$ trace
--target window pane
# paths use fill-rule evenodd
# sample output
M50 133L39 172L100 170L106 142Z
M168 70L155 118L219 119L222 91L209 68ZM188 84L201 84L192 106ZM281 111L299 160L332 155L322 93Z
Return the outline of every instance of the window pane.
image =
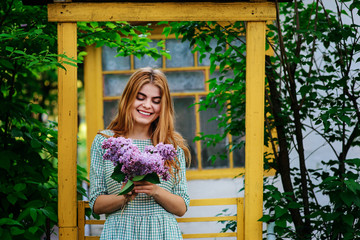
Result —
M210 79L216 78L216 83L219 84L227 82L226 79L232 79L231 82L233 82L234 76L233 71L229 71L226 73L222 73L222 74L217 70L218 71L214 71L213 74L210 75ZM214 89L209 89L212 90L216 90Z
M192 158L191 167L195 169L198 165L197 163L196 146L193 140L195 136L196 128L195 111L194 106L189 107L195 102L195 97L173 97L175 112L175 129L186 139L189 146Z
M104 95L107 96L120 96L122 93L130 77L130 75L128 74L121 75L117 74L118 75L112 74L108 74L110 75L104 75Z
M234 39L231 43L231 47L232 45L236 50L238 52L242 52L244 57L246 56L246 37L244 36L238 36L238 39Z
M143 68L144 67L161 68L162 66L162 59L161 57L156 60L155 60L151 57L147 55L145 55L140 59L134 56L134 63L135 69ZM149 47L152 48L157 48L158 50L162 49L156 45L159 41L154 40L151 42L149 42Z
M231 43L232 46L240 47L244 45L245 48L246 41L246 37L244 36L238 36L238 38L234 39Z
M169 52L171 56L171 60L167 59L166 62L166 67L170 68L181 67L194 66L194 58L192 53L191 50L189 41L181 42L181 40L171 39L167 40L166 41L166 48Z
M233 151L233 159L234 167L245 167L245 147L240 148L242 149L238 149L238 148Z
M104 101L104 128L106 128L114 118L116 116L117 112L118 104L118 100L114 100L116 101Z
M129 70L130 68L130 58L129 56L125 57L114 57L117 55L116 48L110 48L106 46L105 45L102 49L102 67L104 71L123 70Z
M204 72L200 71L191 71L189 72L167 72L166 75L168 80L169 86L171 92L185 92L200 91L204 91L205 89L204 77Z
M202 162L203 168L227 167L229 167L229 163L227 149L226 150L227 139L225 139L220 142L215 145L217 146L206 146L206 144L202 144L202 148L201 152L202 156ZM221 134L224 132L218 128L218 122L215 120L210 121L208 120L219 114L218 113L218 109L211 108L200 112L200 118L201 130L205 135L210 134ZM217 155L216 160L213 164L211 160L210 161L211 156L218 154L224 155L225 155L226 159L222 159Z

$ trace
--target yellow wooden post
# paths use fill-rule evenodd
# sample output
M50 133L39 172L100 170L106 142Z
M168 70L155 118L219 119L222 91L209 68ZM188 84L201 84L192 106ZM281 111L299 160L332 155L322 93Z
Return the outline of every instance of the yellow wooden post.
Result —
M77 220L76 216L77 208L77 195L76 197L77 175L77 69L75 66L65 65L66 70L59 68L58 73L58 104L59 108L58 125L58 200L59 240L73 240L77 239ZM67 55L69 57L76 59L77 55L77 23L58 23L58 53Z
M86 143L87 149L87 155L88 165L87 163L88 175L90 171L90 151L92 142L97 132L98 131L104 128L103 113L103 87L101 61L101 48L96 48L93 46L87 46L86 49L87 54L85 58L84 65L85 96L86 113L87 133Z
M262 240L262 223L258 221L262 216L263 202L263 157L264 135L264 98L265 76L265 21L248 22L246 32L246 120L245 167L245 240Z

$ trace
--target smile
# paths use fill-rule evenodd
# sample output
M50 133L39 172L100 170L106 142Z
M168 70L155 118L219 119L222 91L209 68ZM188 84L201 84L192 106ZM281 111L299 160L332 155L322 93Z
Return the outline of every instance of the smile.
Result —
M153 113L144 112L140 110L138 110L139 113L147 116L149 116Z

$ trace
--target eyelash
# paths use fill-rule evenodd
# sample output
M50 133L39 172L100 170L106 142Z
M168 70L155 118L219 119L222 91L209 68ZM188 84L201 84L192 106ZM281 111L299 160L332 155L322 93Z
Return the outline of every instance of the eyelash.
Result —
M144 98L146 97L139 96L137 96L137 100L141 101L146 99ZM151 101L155 104L160 104L161 102L161 100L157 101Z

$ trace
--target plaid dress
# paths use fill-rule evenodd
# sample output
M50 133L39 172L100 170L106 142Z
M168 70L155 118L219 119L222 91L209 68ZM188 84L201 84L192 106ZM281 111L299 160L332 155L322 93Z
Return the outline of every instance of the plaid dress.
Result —
M101 240L170 240L183 239L177 222L173 214L168 212L151 197L143 193L139 193L135 199L127 204L123 210L120 209L108 215L101 235ZM114 167L111 161L105 160L102 157L105 152L101 147L103 142L106 138L98 133L95 138L92 145L91 150L90 183L90 190L89 203L92 210L96 199L99 195L110 194L118 194L120 190L121 185L110 177L113 172ZM180 181L175 181L173 177L168 181L161 180L160 186L170 192L182 197L188 208L190 200L187 191L187 187L185 171L185 159L183 150L179 148L177 152L180 163L181 170L179 172ZM140 151L144 151L145 146L153 144L149 138L148 140L133 140L133 143L138 147ZM113 135L112 131L106 130L102 133L109 135Z

